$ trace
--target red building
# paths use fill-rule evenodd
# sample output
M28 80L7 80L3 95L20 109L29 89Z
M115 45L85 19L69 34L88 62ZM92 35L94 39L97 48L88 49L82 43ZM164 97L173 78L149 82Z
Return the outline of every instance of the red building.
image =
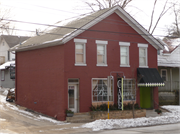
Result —
M53 117L56 116L58 120L65 120L65 109L71 109L76 112L86 112L90 110L89 107L92 105L97 105L101 103L106 103L108 99L107 94L107 76L112 76L111 95L109 98L110 103L117 103L118 99L117 80L118 77L124 77L123 101L126 102L134 100L143 108L154 108L158 106L158 86L162 86L163 81L161 79L157 71L157 50L162 49L162 45L153 37L138 23L120 7L117 6L109 9L104 9L80 19L73 21L62 27L58 27L45 34L30 38L25 42L11 49L16 51L16 104L17 104Z

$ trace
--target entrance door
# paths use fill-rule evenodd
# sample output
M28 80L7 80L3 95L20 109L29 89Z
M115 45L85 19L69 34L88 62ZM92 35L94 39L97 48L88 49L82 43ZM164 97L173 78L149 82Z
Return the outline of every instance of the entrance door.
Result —
M77 86L75 85L68 85L68 108L73 111L76 112L77 112Z
M148 109L152 109L153 108L152 103L152 88L150 87L140 87L140 107L143 108Z

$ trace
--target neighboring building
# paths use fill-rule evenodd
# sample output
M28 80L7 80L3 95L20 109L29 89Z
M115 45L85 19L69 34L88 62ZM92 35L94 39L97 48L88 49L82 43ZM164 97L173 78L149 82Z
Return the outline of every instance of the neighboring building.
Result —
M164 50L161 50L159 55L158 56L158 69L161 76L164 81L165 85L164 87L160 87L159 90L159 98L162 102L162 104L174 104L178 103L177 97L175 96L179 95L174 92L179 91L179 84L180 80L179 78L180 60L180 38L175 38L171 39L165 38L164 41L166 44Z
M58 120L65 120L65 109L70 109L76 112L88 112L91 105L98 105L103 103L107 103L108 99L107 94L107 76L111 76L111 93L109 99L111 104L121 104L121 96L117 97L119 93L119 78L123 78L123 97L124 103L135 101L143 108L158 108L158 86L163 86L163 82L157 70L157 51L163 48L162 44L153 37L138 23L120 7L116 5L116 7L101 10L83 18L72 21L65 26L56 28L45 34L30 38L26 42L11 49L12 51L16 51L16 104L17 104L53 117L57 117Z
M10 78L10 69L9 71L10 64L15 64L15 52L10 52L9 50L10 48L15 46L16 45L21 43L28 39L30 37L23 36L19 36L5 35L1 35L0 38L0 86L7 88L14 88L15 86L15 80Z

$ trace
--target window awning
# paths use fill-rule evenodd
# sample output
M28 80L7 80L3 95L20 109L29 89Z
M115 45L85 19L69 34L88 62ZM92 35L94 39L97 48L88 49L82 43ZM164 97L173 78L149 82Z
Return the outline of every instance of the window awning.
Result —
M164 83L164 82L156 68L137 68L138 85L138 86L145 87L158 87L166 85Z

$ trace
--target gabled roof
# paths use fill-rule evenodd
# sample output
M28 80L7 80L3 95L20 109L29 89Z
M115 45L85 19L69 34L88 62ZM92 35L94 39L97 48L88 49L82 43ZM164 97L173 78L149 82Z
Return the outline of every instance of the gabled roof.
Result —
M3 38L9 46L11 48L18 44L23 42L29 38L31 37L23 36L19 36L5 35L1 35L1 38Z
M77 19L67 24L68 25L58 27L52 30L45 34L33 37L29 39L21 45L18 45L11 49L13 51L23 51L41 48L58 45L64 44L75 37L91 27L107 17L112 14L115 13L118 15L136 31L146 40L157 49L161 49L163 48L162 44L158 41L151 35L135 20L124 10L119 6L116 6L111 8L100 10L94 13L83 18Z

